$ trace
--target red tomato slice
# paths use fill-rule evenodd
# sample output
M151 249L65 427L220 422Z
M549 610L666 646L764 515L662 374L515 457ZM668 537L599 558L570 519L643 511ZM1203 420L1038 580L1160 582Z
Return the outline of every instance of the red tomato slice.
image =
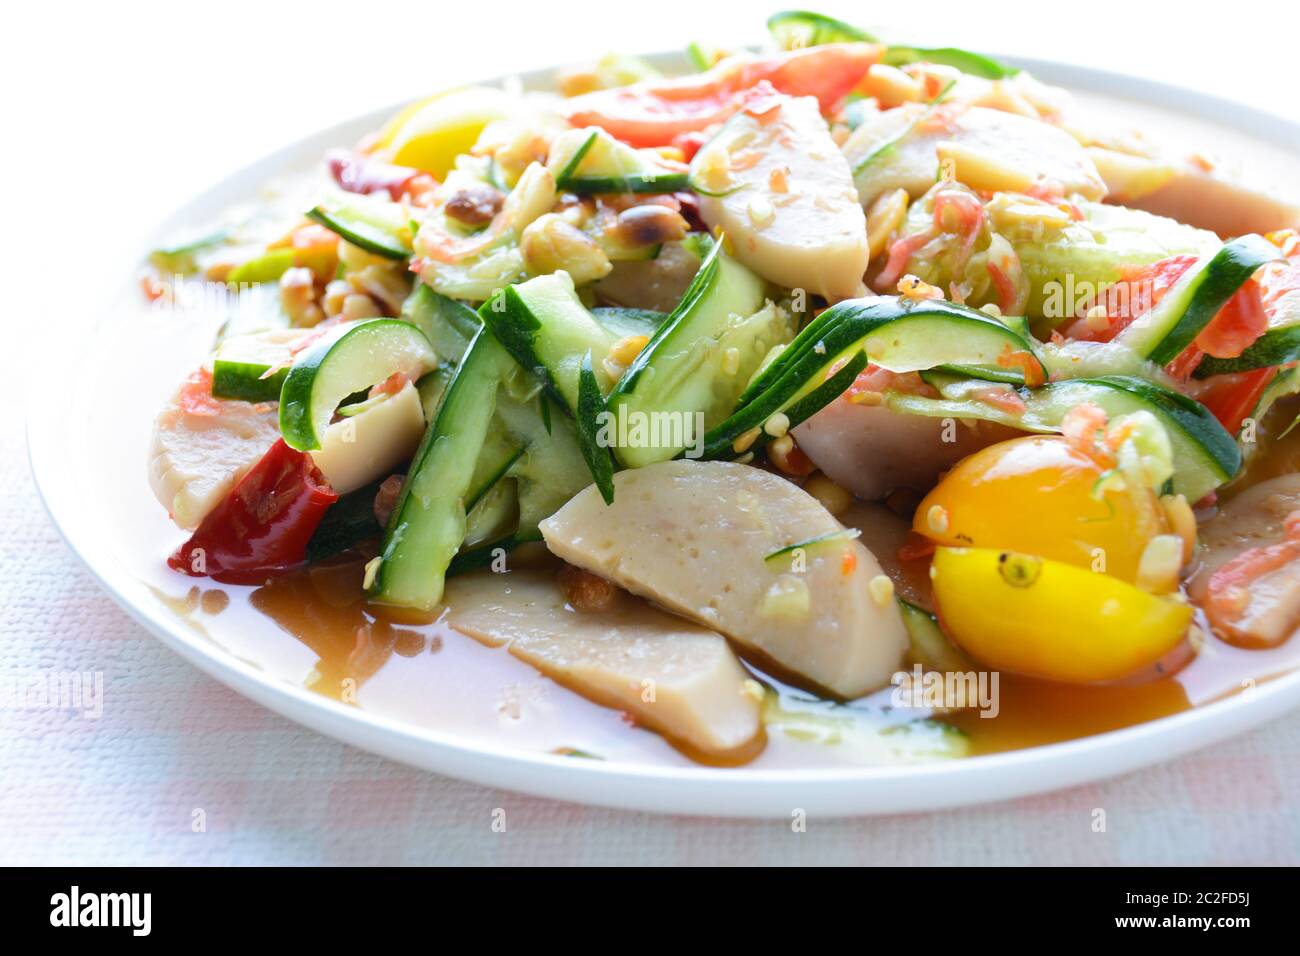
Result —
M872 65L879 61L883 48L872 43L838 43L787 52L766 58L731 57L702 74L589 93L567 101L563 108L570 123L577 127L597 125L619 139L639 148L668 145L681 134L702 130L731 116L743 103L742 94L766 79L776 91L793 96L815 96L823 112L828 114L850 93Z
M1260 285L1251 279L1242 286L1196 338L1194 347L1205 353L1217 358L1234 358L1240 355L1264 333L1268 325L1268 317L1261 298Z
M1243 421L1252 411L1277 370L1271 367L1245 372L1215 376L1206 380L1207 388L1199 397L1200 402L1213 414L1230 434L1236 434L1241 428Z

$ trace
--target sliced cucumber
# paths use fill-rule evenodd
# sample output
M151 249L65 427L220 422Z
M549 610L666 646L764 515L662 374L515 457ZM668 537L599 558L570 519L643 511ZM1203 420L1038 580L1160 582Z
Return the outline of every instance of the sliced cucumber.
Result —
M612 504L614 497L613 477L614 465L608 447L601 442L600 420L606 410L600 386L593 369L591 353L587 352L583 358L579 373L579 387L576 420L578 425L577 432L582 453L597 487L606 504Z
M1196 368L1194 375L1199 379L1221 374L1227 374L1289 364L1300 359L1300 324L1270 329L1237 357L1224 359L1205 356Z
M548 163L555 174L557 188L579 194L608 193L667 193L687 189L687 171L668 168L654 150L638 150L623 143L599 128L570 130L558 137L553 145Z
M597 322L578 297L567 273L561 272L537 277L520 284L508 286L481 307L479 315L500 342L522 367L537 373L549 393L573 416L578 409L579 372L583 358L589 351L596 363L604 358L616 338Z
M501 554L508 553L523 544L539 542L543 539L539 531L530 535L520 532L461 551L451 560L444 577L450 577L489 566Z
M698 41L693 41L688 44L686 51L689 62L696 72L704 72L710 69L721 58L722 52L715 47L704 44Z
M666 422L678 425L666 435L655 432L647 442L630 441L619 444L615 453L624 466L635 467L673 458L700 437L687 434L695 429L697 415L703 415L705 429L711 428L728 414L747 381L773 347L789 340L793 332L788 316L774 306L765 307L766 283L725 253L720 242L714 244L678 305L623 374L606 402L621 435L634 436L637 423Z
M288 372L280 396L279 421L282 436L291 447L300 450L319 449L321 437L340 403L350 395L383 381L395 373L404 373L414 381L436 365L436 356L425 335L409 323L393 319L374 319L344 325L298 355Z
M779 48L791 50L838 42L875 42L875 37L865 31L839 20L819 14L805 11L783 11L770 17L767 22L768 29ZM949 66L969 74L989 79L1004 79L1021 72L1016 68L1007 66L987 56L958 48L922 48L906 46L890 46L885 52L883 63L894 66L901 66L916 62L925 62Z
M513 479L504 478L494 484L470 510L467 516L466 530L461 551L475 548L485 543L496 541L512 533L518 522L519 504L516 483Z
M425 422L431 422L435 418L443 396L454 374L455 366L449 363L440 365L417 380L415 384L420 397Z
M1061 229L1010 228L1004 234L1014 248L1030 288L1029 315L1046 317L1054 324L1075 319L1081 310L1095 303L1107 287L1123 278L1126 270L1179 255L1209 255L1222 245L1214 234L1165 217L1108 203L1079 201L1075 203L1084 218ZM909 218L907 233L929 225L930 219Z
M283 368L267 376L271 366L258 363L216 359L213 363L212 393L214 397L252 402L270 402L279 400L283 384L288 374L288 368Z
M398 260L408 259L412 254L413 227L403 207L396 203L356 196L326 200L309 211L307 217L329 229L351 244L375 255Z
M471 307L460 301L446 297L422 282L417 282L416 287L403 304L399 318L416 326L428 339L440 361L457 363L482 324L478 316Z
M465 494L465 508L471 512L482 501L489 496L524 452L524 446L494 417L481 445L469 486Z
M899 597L897 602L909 639L909 655L914 662L919 663L926 669L942 673L959 673L977 670L970 658L952 644L943 632L935 615Z
M515 535L536 540L538 524L593 481L583 458L575 427L569 418L551 406L551 400L543 395L528 401L517 401L501 395L498 399L497 414L511 436L525 449L507 474L517 482L519 501L519 520Z
M307 545L306 561L313 563L346 551L367 540L378 537L383 531L374 515L374 502L382 481L378 481L341 496L326 512Z
M864 31L840 20L813 12L792 10L779 12L769 17L766 25L776 45L782 50L794 50L836 42L874 42L875 38Z
M1169 363L1186 349L1233 295L1263 265L1280 257L1279 249L1259 236L1251 234L1229 241L1213 255L1203 258L1180 278L1151 310L1137 319L1117 336L1115 341L1161 366Z
M982 400L971 392L987 389L989 383L929 376L943 397L936 399L898 393L886 393L886 405L896 412L959 419L978 419L998 422L1026 432L1058 432L1069 410L1086 402L1097 405L1113 418L1140 410L1149 411L1164 425L1173 449L1174 489L1194 502L1236 476L1241 466L1241 455L1236 442L1205 407L1185 396L1134 376L1109 376L1053 382L1037 388L1013 389L1025 406L1018 412Z
M371 603L428 612L434 609L441 599L446 569L464 541L467 518L466 503L494 414L499 383L510 373L513 364L508 354L485 328L477 334L463 358L414 457L384 537L380 561L370 588Z
M615 340L613 335L599 324L581 303L566 272L537 277L521 284L508 287L482 307L479 314L510 354L526 369L533 371L542 382L544 390L563 407L576 422L582 457L588 463L591 475L606 494L612 496L612 464L609 449L600 442L599 418L604 409L600 386L593 369L593 363L602 360Z
M1025 353L1037 362L1033 344L1006 325L980 312L940 300L913 301L893 296L846 300L824 311L801 331L794 341L764 368L741 394L736 412L705 436L705 457L732 457L735 440L754 429L760 429L770 416L781 411L797 423L787 410L796 408L800 421L835 398L826 376L831 367L853 363L860 369L869 362L895 372L915 371L950 365L998 368L998 359L1009 352Z
M883 61L887 66L902 66L918 62L930 63L952 67L967 74L993 80L1009 78L1019 73L1020 69L1005 65L986 55L963 49L950 47L936 48L923 48L904 46L890 46L884 54Z
M635 335L653 336L668 317L666 313L643 309L612 307L598 307L592 310L592 317L615 337L620 338Z
M764 562L779 561L783 559L791 560L795 551L806 551L831 543L856 540L862 534L859 528L846 528L823 534L791 544L771 552L764 556Z

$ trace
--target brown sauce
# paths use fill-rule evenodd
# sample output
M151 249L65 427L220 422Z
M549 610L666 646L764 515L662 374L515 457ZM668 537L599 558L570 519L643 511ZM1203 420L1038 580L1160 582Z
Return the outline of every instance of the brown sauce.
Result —
M367 610L361 591L361 564L342 560L276 579L259 588L199 586L168 571L157 558L140 572L160 601L225 650L284 679L351 706L487 745L679 766L691 765L688 757L651 732L551 681L501 648L489 648L437 621L419 626L378 619ZM1134 725L1226 697L1300 666L1300 640L1269 650L1240 650L1210 636L1191 661L1170 661L1168 674L1122 686L1080 688L1000 674L999 715L988 719L971 710L940 718L968 735L971 754L986 754L1075 739ZM907 567L889 559L909 522L882 519L880 506L858 505L843 519L864 526L863 542L877 555L904 595L926 604L928 583L922 567ZM802 740L776 730L748 767L767 769L861 765L860 757L847 748ZM1225 501L1256 482L1300 470L1300 428L1252 459L1244 476L1220 496ZM154 555L165 554L175 534L145 490L135 516ZM756 674L793 700L805 696L750 662ZM1279 411L1260 433L1278 433L1295 413ZM124 490L139 494L137 473L122 477ZM867 702L889 704L889 688Z

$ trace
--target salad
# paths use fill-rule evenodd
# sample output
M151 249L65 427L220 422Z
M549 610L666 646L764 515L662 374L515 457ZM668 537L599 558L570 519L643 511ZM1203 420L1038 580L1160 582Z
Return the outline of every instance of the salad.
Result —
M640 58L612 55L559 73L549 92L469 85L412 103L354 146L330 151L287 209L270 199L213 231L152 253L143 286L152 299L195 285L225 289L230 315L206 361L188 371L155 422L149 480L180 532L167 564L178 574L288 595L328 622L334 594L292 585L321 568L355 593L363 620L414 630L436 626L512 654L563 686L709 764L748 763L777 733L831 748L866 728L876 750L900 759L942 759L1121 726L1190 705L1185 676L1223 667L1227 690L1292 666L1281 653L1300 622L1300 485L1290 433L1300 381L1300 208L1148 133L1087 118L1069 93L977 52L898 45L819 14L786 11L768 20L772 44L761 52L690 45L691 72L669 76ZM1017 706L1082 728L984 743L985 719Z

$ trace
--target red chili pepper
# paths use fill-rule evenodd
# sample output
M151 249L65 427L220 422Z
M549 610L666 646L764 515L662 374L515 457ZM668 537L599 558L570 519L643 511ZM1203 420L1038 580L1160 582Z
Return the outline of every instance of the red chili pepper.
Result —
M410 181L422 173L418 169L390 164L362 154L340 149L334 149L327 152L327 161L332 176L341 188L349 192L367 194L386 191L393 200L397 201Z
M304 563L307 544L328 507L339 499L306 453L291 449L281 438L201 523L189 540L167 560L170 568L195 577L208 576L227 583L261 583L268 574L289 570Z

